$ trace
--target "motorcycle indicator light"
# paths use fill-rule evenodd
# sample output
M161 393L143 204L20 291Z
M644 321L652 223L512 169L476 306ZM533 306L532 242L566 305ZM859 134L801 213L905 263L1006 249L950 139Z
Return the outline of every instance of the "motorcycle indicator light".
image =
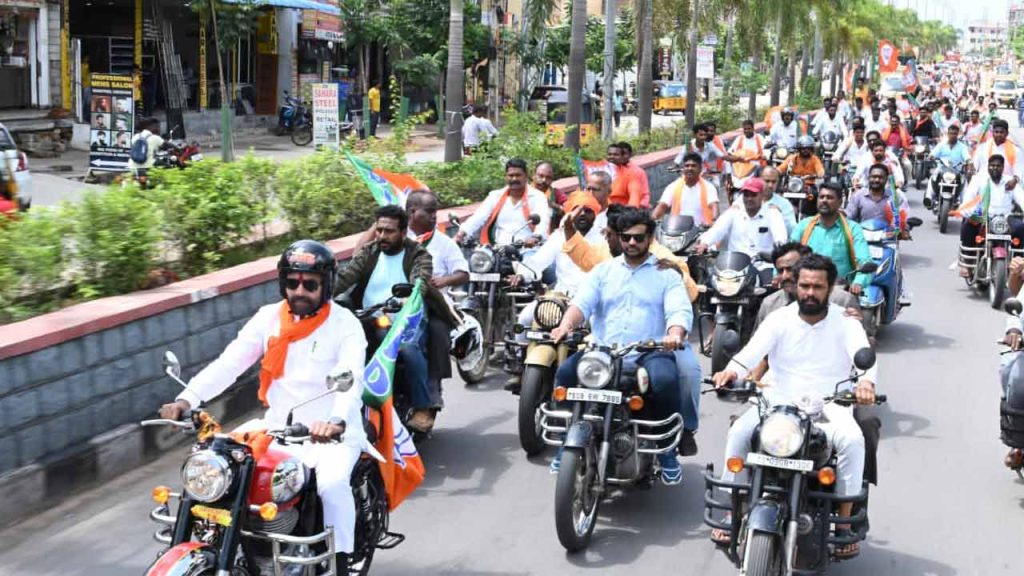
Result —
M567 388L560 386L554 388L552 395L554 400L560 402L565 400L567 395Z
M374 321L375 326L381 329L385 329L391 327L391 322L390 318L386 315L382 315L377 317Z
M818 471L817 476L819 483L824 486L830 486L834 484L836 480L836 474L834 469L830 467L823 467Z
M734 474L740 473L744 468L744 462L742 458L737 456L735 456L728 459L726 463L726 466L729 471Z
M152 499L157 503L161 505L165 505L169 501L170 493L170 488L166 486L158 486L152 489Z
M1015 246L1019 246L1020 244L1020 239L1015 237L1011 239L1011 243Z
M635 412L639 411L643 408L644 404L644 399L640 396L633 396L629 398L628 404L630 409Z
M259 516L265 521L271 521L275 519L278 513L278 508L276 504L272 502L268 502L263 504L259 507Z

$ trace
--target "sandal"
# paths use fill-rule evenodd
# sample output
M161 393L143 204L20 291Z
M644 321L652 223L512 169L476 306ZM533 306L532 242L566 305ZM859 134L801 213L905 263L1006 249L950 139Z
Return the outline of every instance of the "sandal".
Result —
M840 546L838 545L833 548L832 556L837 560L847 560L855 557L859 555L860 551L859 543L855 542L850 544ZM835 533L836 537L848 537L854 535L850 528L836 528Z
M1024 467L1024 450L1014 448L1008 453L1004 460L1005 465L1012 470L1018 470Z
M729 546L731 542L731 533L730 531L718 528L713 528L710 535L710 539L717 545L722 546ZM727 514L723 519L723 523L731 523L731 515Z

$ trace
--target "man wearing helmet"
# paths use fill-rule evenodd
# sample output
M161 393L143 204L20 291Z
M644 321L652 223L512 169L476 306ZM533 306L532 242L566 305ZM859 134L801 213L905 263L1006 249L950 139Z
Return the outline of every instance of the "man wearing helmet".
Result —
M781 111L781 123L773 123L768 140L773 144L787 148L793 148L797 143L798 137L806 131L801 129L800 121L795 118L794 109L786 108Z
M823 178L825 173L824 167L821 161L814 153L815 144L813 138L805 135L798 139L796 145L797 152L789 156L779 167L779 172L806 179Z
M422 282L428 318L440 318L448 322L450 329L458 324L443 297L433 285L433 260L428 250L415 240L408 237L408 217L402 208L392 205L377 208L375 225L376 239L360 249L344 268L339 270L334 291L336 295L352 290L351 299L355 306L364 309L382 302L391 296L391 289L396 284ZM428 377L429 369L427 356L428 346L445 346L444 342L429 343L425 329L420 334L402 342L399 352L399 359L404 365L407 384L414 411L406 426L416 431L426 433L432 429L436 413L441 407L440 383L438 379Z
M347 566L347 554L353 550L355 523L354 502L350 485L351 472L367 441L361 419L366 340L359 322L350 312L330 301L336 266L333 254L325 245L310 239L293 243L282 255L277 266L281 301L261 307L219 357L194 376L175 401L160 407L160 417L177 420L187 411L218 396L262 356L259 378L259 398L268 409L262 418L245 423L239 430L255 430L284 427L291 408L323 393L329 377L350 374L355 380L347 390L314 401L294 409L294 421L308 426L313 444L275 446L280 450L289 451L317 471L317 491L323 501L323 524L334 527L339 566ZM344 441L336 444L327 443L330 439L344 433Z

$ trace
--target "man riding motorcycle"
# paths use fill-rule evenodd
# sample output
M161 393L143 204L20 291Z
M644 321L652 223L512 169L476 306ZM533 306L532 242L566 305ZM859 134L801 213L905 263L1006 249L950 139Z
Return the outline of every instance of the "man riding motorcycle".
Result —
M859 223L849 221L840 210L841 191L836 184L830 182L823 185L819 191L818 204L818 215L802 220L790 235L790 239L808 246L816 253L830 258L837 269L841 279L848 279L853 275L853 280L849 286L849 291L858 297L871 280L871 275L859 273L854 274L860 264L870 261L870 251Z
M908 155L913 151L913 143L909 132L897 115L889 115L889 125L881 134L881 138L888 148L892 150L900 159L902 174L904 183L911 172L911 167Z
M761 179L764 184L764 203L776 207L781 211L788 235L796 226L795 210L791 202L779 193L780 174L777 168L770 166L766 166L761 171Z
M351 300L355 306L365 309L387 300L394 284L413 283L419 278L423 281L426 318L435 317L444 321L449 330L458 324L444 298L433 285L433 260L428 250L415 240L407 237L408 218L404 210L396 205L378 207L376 214L376 239L359 250L346 266L339 270L334 288L335 296L352 289ZM405 426L421 433L429 433L433 426L436 414L442 407L439 380L429 378L429 367L427 359L428 344L442 350L430 354L431 358L442 359L447 363L447 337L441 342L430 343L425 325L420 323L421 331L401 344L398 359L406 368L404 372L414 413Z
M778 168L781 173L804 179L820 179L824 177L825 171L823 164L814 151L815 146L813 138L809 136L801 136L796 143L797 152L789 156Z
M828 298L837 278L837 268L828 258L814 254L802 258L795 266L797 306L788 306L766 318L747 345L733 359L725 370L712 376L717 388L747 376L749 368L767 356L771 371L772 385L764 389L765 398L773 405L798 402L803 398L821 398L832 394L836 383L848 379L856 351L868 346L868 340L859 322L844 315L843 308L829 304ZM863 435L850 409L829 403L824 406L824 419L816 424L828 435L838 457L836 493L848 497L860 495L864 476L865 444ZM729 430L724 460L734 457L745 458L751 447L751 437L760 420L758 408L752 408L732 424ZM858 404L874 404L877 369L872 366L857 384L855 391ZM835 549L834 555L841 558L852 557L860 551L857 544ZM852 511L852 502L839 504L839 516L849 517ZM728 535L718 531L711 536L718 542L728 539ZM722 479L730 482L735 477L726 466ZM837 532L847 527L837 526Z
M882 109L880 104L876 101L871 103L870 114L864 116L865 124L865 132L877 131L880 133L888 127L888 121L882 114Z
M585 278L559 326L552 333L553 341L558 342L589 319L595 341L602 345L623 344L647 340L662 340L666 350L642 354L636 361L648 372L650 380L649 398L656 418L663 419L680 410L681 402L676 363L672 352L686 346L686 335L692 323L693 313L681 278L675 271L660 269L649 249L655 228L655 221L641 211L628 211L617 217L615 226L619 233L622 255L599 265ZM682 470L675 454L660 454L658 459L662 469L662 481L668 485L681 483ZM573 387L578 383L577 368L582 351L568 358L559 368L555 378L560 386Z
M957 211L963 218L960 237L961 246L971 248L979 246L978 240L983 226L987 225L989 217L995 215L1009 216L1013 211L1014 205L1024 208L1024 188L1016 185L1015 178L1008 178L1004 171L1004 157L998 154L994 154L988 158L987 171L976 173L963 193L963 202ZM1016 240L1017 245L1024 241L1024 225L1019 218L1008 218L1011 236ZM961 265L959 274L965 278L969 276L969 269Z
M796 146L798 137L802 135L804 131L799 121L795 120L795 114L792 108L784 108L781 113L781 122L777 123L773 123L769 135L769 140L772 145L784 147L790 149Z
M963 138L973 152L981 141L987 127L980 120L980 115L978 111L974 110L970 112L969 119L964 127L963 134Z
M527 163L518 157L506 161L505 172L506 188L491 191L472 216L464 222L454 240L461 244L466 238L475 236L480 233L480 243L486 245L494 244L498 245L509 244L516 240L524 240L529 245L534 245L547 235L551 211L547 199L543 193L527 185ZM531 214L539 216L540 222L534 226L529 224Z
M682 167L682 176L665 188L651 216L658 221L664 214L691 216L698 225L709 226L719 217L719 194L714 184L702 177L702 160L699 154L691 152L678 160Z
M688 154L697 154L701 159L701 176L717 188L721 187L721 162L733 162L740 159L718 147L712 140L707 123L697 124L693 131L693 138L687 147L679 152L674 160L674 164L677 168L682 167Z
M970 162L970 152L967 146L959 140L960 134L960 124L950 124L947 129L947 139L931 150L931 157L938 162L945 162L952 167L966 170ZM930 193L925 196L923 202L925 207L930 209L934 201L938 198L939 190L939 170L931 180Z
M929 143L933 143L937 140L938 128L931 116L931 110L927 107L922 107L919 111L912 130L910 132L910 136L913 138L923 137L928 139Z
M244 423L238 431L252 431L286 426L290 408L323 393L327 378L347 373L355 377L355 384L347 391L321 398L294 410L294 422L307 424L313 444L274 446L278 450L292 454L317 471L317 492L323 503L324 525L333 526L338 566L348 566L348 554L353 551L356 517L350 476L367 440L362 424L363 373L366 355L366 340L360 323L351 312L330 301L336 265L333 253L323 244L310 240L300 240L288 246L277 265L280 302L264 306L242 328L220 356L196 375L173 402L160 407L160 417L178 421L185 411L197 408L220 394L261 357L259 399L268 408L262 418ZM330 439L344 432L344 442L330 445Z
M1003 174L1009 178L1006 184L1008 190L1016 187L1024 173L1024 151L1008 136L1009 126L1006 121L998 118L991 122L991 138L979 144L975 150L973 158L974 170L976 174L985 172L990 158L996 154L1004 159Z
M650 204L650 192L649 183L644 169L631 161L633 150L629 143L624 141L611 144L607 147L606 158L608 163L614 166L613 182L607 203L614 204L620 204L647 209Z
M845 174L854 170L858 165L861 158L870 153L869 148L868 141L865 137L865 127L863 118L854 118L852 125L852 134L842 142L836 150L833 158L835 162L839 163L841 167L841 173Z
M820 139L822 135L828 132L832 132L836 134L841 138L846 138L848 134L847 126L843 117L839 115L837 105L830 100L828 105L825 108L825 114L818 113L815 117L812 124L812 135L816 138Z
M869 168L876 164L883 164L888 168L898 189L903 189L905 180L902 168L898 159L890 153L882 140L873 140L868 143L870 154L861 157L852 177L852 184L855 190L866 188Z

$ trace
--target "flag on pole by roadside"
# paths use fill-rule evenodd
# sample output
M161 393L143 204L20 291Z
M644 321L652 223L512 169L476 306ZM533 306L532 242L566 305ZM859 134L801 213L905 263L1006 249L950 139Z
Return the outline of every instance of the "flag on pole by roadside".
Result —
M345 151L346 157L353 165L359 175L369 189L375 200L381 206L394 204L404 206L405 199L409 192L416 189L429 189L426 185L410 174L388 172L373 166Z

